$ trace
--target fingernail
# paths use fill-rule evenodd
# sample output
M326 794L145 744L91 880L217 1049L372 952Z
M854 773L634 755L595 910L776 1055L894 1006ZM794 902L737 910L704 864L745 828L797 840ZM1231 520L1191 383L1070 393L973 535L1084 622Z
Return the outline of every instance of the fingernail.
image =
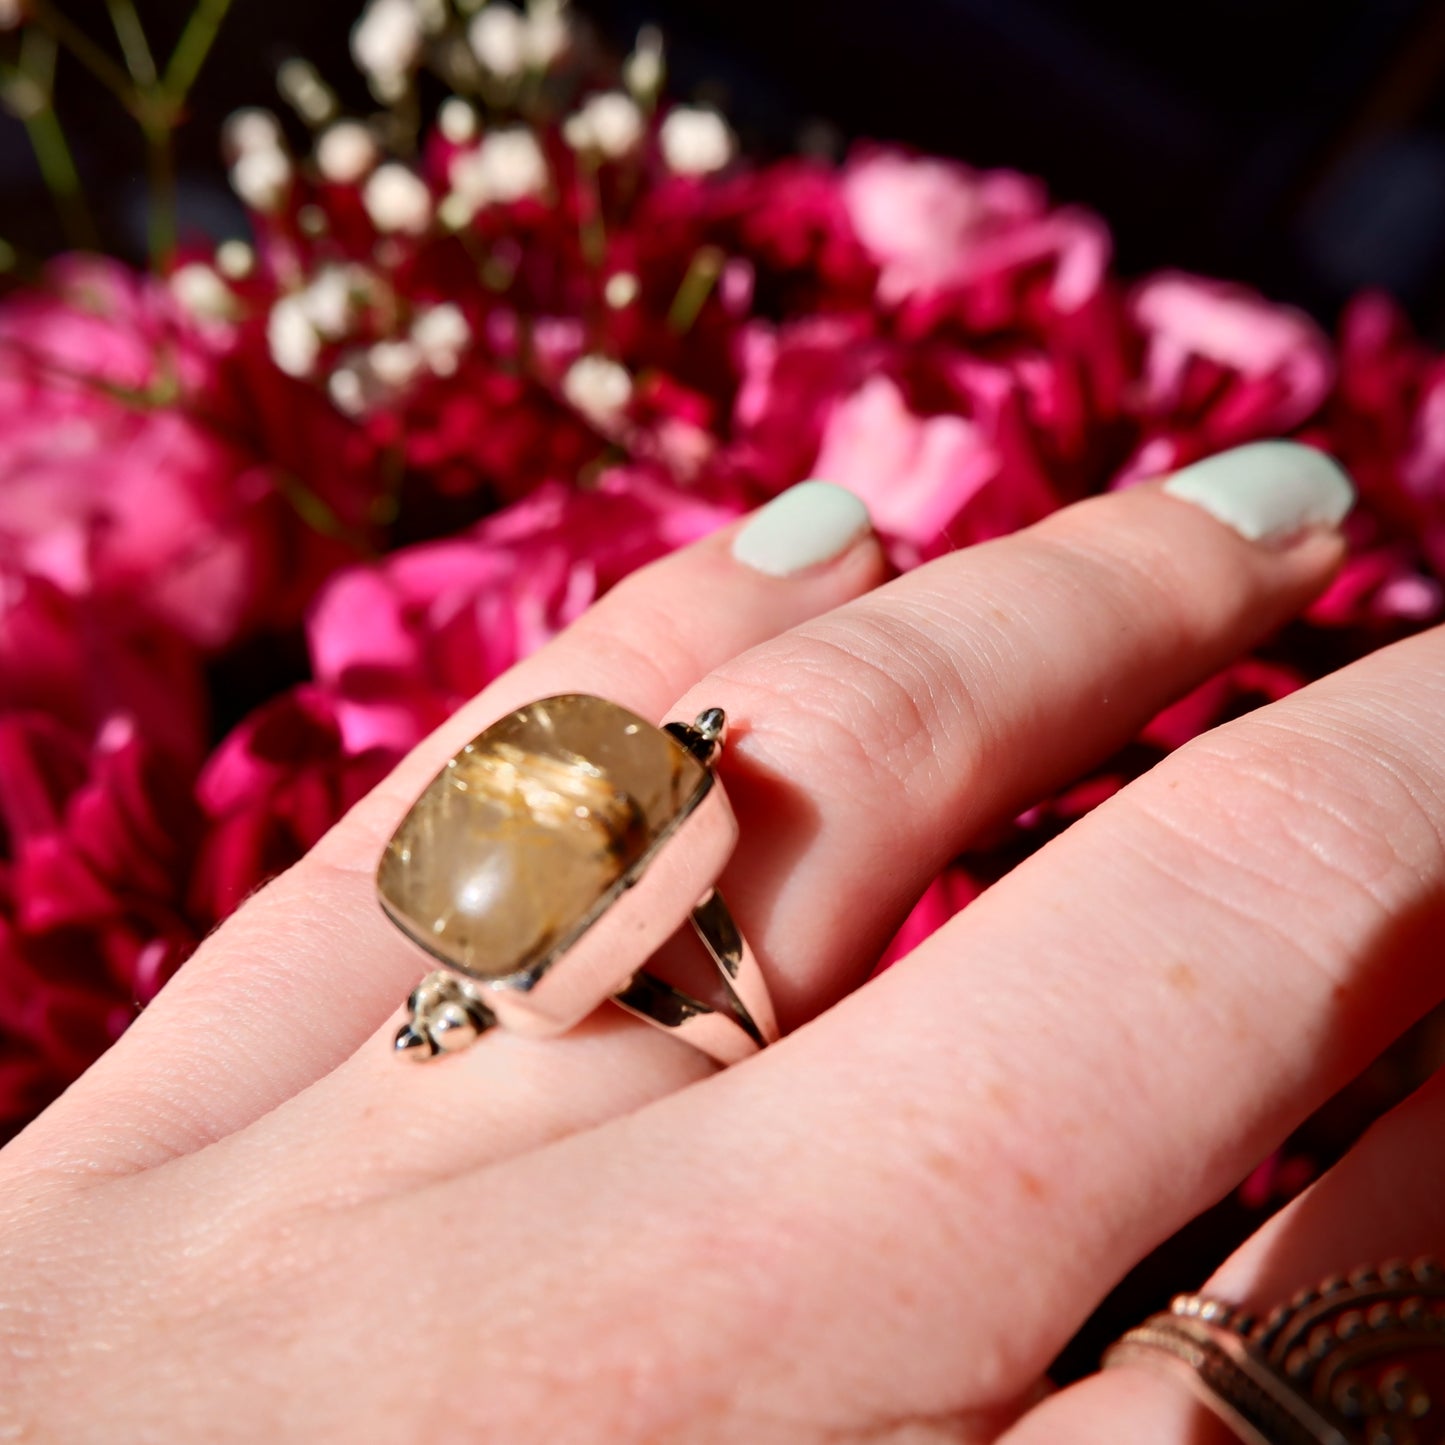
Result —
M1336 529L1354 506L1356 491L1345 471L1331 458L1314 448L1288 441L1266 441L1243 446L1188 466L1170 477L1162 489L1166 494L1197 505L1250 541L1275 541L1314 528Z
M770 576L787 577L840 557L872 529L865 503L848 490L827 482L812 479L794 486L757 511L734 537L731 554L741 563Z

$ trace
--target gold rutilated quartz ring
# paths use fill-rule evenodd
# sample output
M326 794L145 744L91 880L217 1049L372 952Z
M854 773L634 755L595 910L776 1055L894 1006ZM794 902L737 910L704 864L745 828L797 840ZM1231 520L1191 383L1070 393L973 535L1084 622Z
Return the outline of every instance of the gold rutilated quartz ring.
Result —
M724 742L725 714L710 708L693 723L656 727L610 701L574 693L534 702L493 724L452 758L422 794L388 844L377 872L380 904L398 929L444 966L426 977L409 999L410 1020L396 1035L397 1052L421 1059L467 1047L494 1025L532 1036L560 1035L609 999L726 1064L746 1057L778 1036L763 974L714 886L738 839L737 822L712 768ZM642 965L689 918L721 975L725 1001L713 1008L643 970Z

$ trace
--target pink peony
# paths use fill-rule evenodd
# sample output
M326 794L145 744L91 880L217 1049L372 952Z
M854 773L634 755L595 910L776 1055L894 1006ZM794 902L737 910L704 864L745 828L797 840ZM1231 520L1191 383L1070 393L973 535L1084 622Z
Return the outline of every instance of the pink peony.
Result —
M733 413L731 463L770 493L806 478L814 467L832 411L840 399L855 392L871 374L885 363L888 350L876 339L866 317L807 317L777 328L759 322L749 326L738 337L741 380Z
M879 531L906 544L901 561L916 560L937 544L948 545L950 524L998 474L1001 458L982 427L958 414L922 418L909 410L898 384L885 375L875 375L834 405L825 428L821 448L812 471L853 491L867 503Z
M45 291L22 293L0 306L0 569L45 577L72 595L138 606L206 648L218 648L270 615L296 561L287 534L304 528L292 503L283 498L274 473L207 411L219 365L171 311L168 294L114 262L70 257L52 266Z
M877 296L884 306L896 306L908 299L950 289L964 282L990 264L990 249L1021 225L1038 221L1047 211L1046 195L1038 181L1012 172L979 173L953 161L913 157L894 150L865 150L849 162L841 177L841 195L855 234L879 269Z
M849 487L867 502L880 531L894 542L894 561L906 566L945 550L1017 529L1058 507L1069 489L1059 486L1049 455L1073 440L1048 434L1073 422L1063 408L1073 403L1063 366L1034 351L1013 360L983 361L953 344L908 348L876 337L861 317L831 316L798 321L777 330L757 325L742 334L743 378L734 415L735 442L724 462L773 491L812 474Z
M183 907L184 879L198 820L188 788L203 747L201 678L193 648L146 620L69 597L46 579L10 578L0 597L0 878L0 1135L56 1094L114 1039L193 946L197 934Z
M1125 477L1160 475L1199 458L1253 440L1289 434L1314 415L1328 396L1334 380L1334 365L1327 338L1307 316L1239 287L1168 272L1137 287L1129 305L1144 342L1143 365L1128 405L1144 434Z
M195 790L206 820L203 840L190 877L188 904L196 917L212 924L227 917L259 886L294 863L356 802L390 770L397 754L373 750L351 755L344 752L334 699L322 688L304 684L262 705L224 740L208 762Z
M732 177L719 187L712 208L729 249L743 255L756 270L765 301L782 302L791 315L819 309L864 308L869 305L879 281L879 263L867 250L850 213L847 197L832 167L815 161L794 159Z
M1310 611L1313 619L1334 627L1354 626L1369 629L1369 642L1383 642L1400 630L1437 620L1445 609L1445 423L1445 375L1438 360L1418 343L1398 305L1382 294L1365 294L1353 301L1341 318L1338 352L1338 383L1322 415L1307 432L1305 437L1338 456L1358 485L1363 503L1351 520L1353 551L1330 590Z

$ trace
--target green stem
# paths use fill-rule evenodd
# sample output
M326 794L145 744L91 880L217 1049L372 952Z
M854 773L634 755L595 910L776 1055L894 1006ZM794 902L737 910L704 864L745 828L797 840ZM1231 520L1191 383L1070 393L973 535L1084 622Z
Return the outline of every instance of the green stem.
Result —
M675 297L668 316L668 325L677 335L685 335L696 322L720 278L726 258L717 247L703 246L696 253Z
M138 98L136 88L123 68L71 21L46 0L29 0L30 15L105 86L117 96L128 110L134 111Z
M189 93L213 46L232 0L199 0L185 26L167 65L161 87L177 109Z
M25 118L25 128L44 181L53 198L70 246L81 249L99 249L98 236L85 201L78 171L54 106L48 103Z
M580 243L584 259L592 270L600 270L606 259L607 235L603 212L598 172L596 165L589 156L581 155L578 160L577 175L582 202L579 211Z
M149 202L147 227L149 256L153 270L160 272L165 268L175 249L177 234L177 194L171 126L163 121L148 123L145 129L148 159Z
M107 0L107 8L131 78L140 89L148 90L156 85L158 77L155 61L133 0Z
M45 260L40 256L24 250L0 235L0 277L22 282L28 287L39 290L43 287L45 276Z
M84 197L79 174L54 105L53 92L58 43L53 35L41 30L28 29L22 39L18 70L5 72L3 79L9 107L23 122L43 180L54 201L69 245L79 248L95 248L99 243Z

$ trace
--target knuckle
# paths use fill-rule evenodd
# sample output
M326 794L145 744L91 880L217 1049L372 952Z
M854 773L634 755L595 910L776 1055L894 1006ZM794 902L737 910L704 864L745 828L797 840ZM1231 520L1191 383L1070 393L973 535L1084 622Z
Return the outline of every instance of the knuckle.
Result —
M1289 889L1311 905L1291 912L1301 920L1298 942L1320 934L1315 950L1333 953L1342 931L1354 935L1362 910L1371 919L1400 913L1445 882L1445 776L1386 740L1356 716L1323 714L1317 708L1288 715L1259 714L1195 740L1160 767L1158 784L1140 798L1151 818L1210 857L1210 875L1222 869L1252 877L1255 886L1229 890L1228 899L1236 909L1266 918L1276 914L1280 889Z
M1106 527L1095 521L1080 526L1078 518L1067 531L1030 537L1040 576L1058 597L1059 607L1077 610L1079 597L1087 597L1089 608L1103 619L1104 635L1115 639L1144 631L1170 647L1193 648L1214 631L1196 600L1201 594L1197 575L1165 540L1138 529L1121 536L1117 526Z
M800 769L809 777L822 773L871 796L887 796L901 784L917 789L940 763L939 732L945 728L975 736L978 730L969 690L928 630L898 608L885 617L826 618L796 630L762 653L744 657L713 674L726 698L748 722L749 738L790 773ZM948 751L952 758L967 750L955 741Z
M634 696L640 689L659 697L672 697L697 673L697 649L686 624L661 607L642 611L625 605L625 600L614 593L575 622L569 632L570 643L583 655L590 654L605 660L606 669L614 676L625 677ZM615 600L619 605L608 608L606 602Z

